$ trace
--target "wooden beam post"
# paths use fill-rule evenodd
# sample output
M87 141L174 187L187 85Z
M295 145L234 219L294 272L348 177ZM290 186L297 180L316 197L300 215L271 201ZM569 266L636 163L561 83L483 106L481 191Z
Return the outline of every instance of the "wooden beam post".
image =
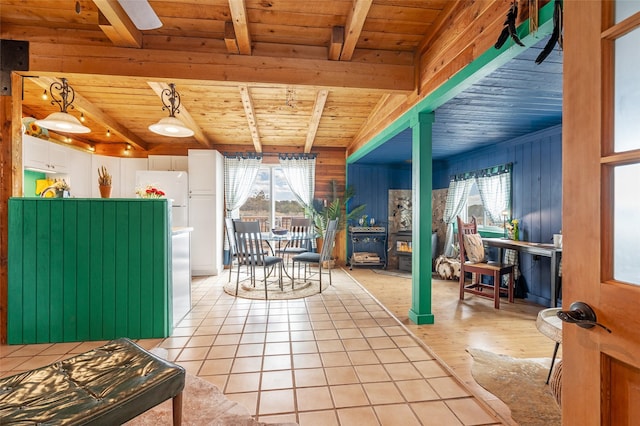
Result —
M329 51L328 60L339 60L342 49L344 42L344 27L340 26L334 26L332 30Z
M345 33L345 38L344 43L340 57L340 60L345 61L349 61L351 60L365 21L373 1L374 0L354 0L352 9L347 19Z
M117 46L121 47L142 48L142 41L143 37L141 32L137 29L129 17L117 0L93 0L94 4L99 8L98 24L107 37Z
M23 178L22 163L22 138L21 134L22 116L22 77L13 71L11 78L11 95L0 94L1 129L0 134L0 344L6 344L7 340L8 281L8 198L15 196L22 196L22 182Z
M248 21L245 0L229 0L229 4L238 47L240 54L245 55L251 55L251 39L248 27Z
M410 320L416 324L434 324L431 299L432 293L432 262L431 257L432 213L431 197L432 189L432 127L434 119L434 113L418 113L411 119L412 137L412 180L413 198L412 239L413 243L412 264L412 305L408 315Z
M226 21L224 29L224 38L225 44L229 53L234 54L239 54L239 49L235 33L235 30L232 21Z

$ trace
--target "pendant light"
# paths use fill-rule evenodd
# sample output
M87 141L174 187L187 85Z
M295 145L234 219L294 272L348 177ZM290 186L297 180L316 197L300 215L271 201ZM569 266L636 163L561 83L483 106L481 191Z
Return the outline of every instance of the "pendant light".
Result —
M79 120L67 112L67 108L74 109L73 104L75 97L75 92L68 84L66 78L61 78L61 82L55 81L50 85L49 92L52 99L51 104L57 104L60 108L60 112L56 112L51 114L42 120L36 120L34 124L55 131L69 133L88 133L92 130L81 124ZM54 93L54 90L58 92L58 94Z
M150 125L149 128L152 132L165 136L176 137L189 137L194 135L194 131L184 125L180 120L175 117L175 114L181 112L179 111L180 103L180 95L175 89L175 84L170 83L169 88L165 88L161 94L161 98L163 105L162 111L169 110L170 113L168 117L163 118L155 124Z

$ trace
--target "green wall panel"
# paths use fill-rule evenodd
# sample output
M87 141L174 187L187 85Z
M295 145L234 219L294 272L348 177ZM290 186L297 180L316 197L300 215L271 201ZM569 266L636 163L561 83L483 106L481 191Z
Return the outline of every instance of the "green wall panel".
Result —
M112 199L37 199L13 198L9 201L9 251L8 268L9 278L8 343L13 344L106 340L122 337L135 339L167 337L171 331L170 270L170 234L167 200Z

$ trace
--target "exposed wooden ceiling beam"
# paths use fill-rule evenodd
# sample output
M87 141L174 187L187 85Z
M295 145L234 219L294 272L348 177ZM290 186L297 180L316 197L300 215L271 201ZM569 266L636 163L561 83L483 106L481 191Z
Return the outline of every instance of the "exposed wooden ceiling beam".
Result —
M251 41L248 26L248 21L245 0L229 0L229 5L239 51L241 55L251 55Z
M116 46L125 47L142 48L142 34L135 26L125 11L116 0L93 0L94 4L99 8L99 26L105 34Z
M202 145L208 148L212 148L212 143L206 136L200 127L195 122L185 106L182 103L179 108L179 112L176 116L184 125L194 131L194 138ZM169 90L169 84L158 82L147 82L154 92L162 99L162 93L165 89Z
M331 38L330 42L328 60L339 60L342 49L344 42L344 27L340 26L335 26L332 30Z
M344 45L340 56L340 60L345 61L351 61L357 42L359 38L365 21L373 0L354 0L352 8L346 22L345 29L345 36Z
M412 65L392 65L369 62L348 62L317 59L251 56L171 50L153 49L134 49L109 46L88 46L43 42L30 42L30 68L42 72L65 74L71 73L141 77L148 79L183 79L242 83L256 83L353 88L378 89L387 92L410 92L414 90L414 69Z
M304 149L304 153L310 153L316 135L320 120L322 116L324 108L329 92L327 89L318 91L315 102L312 115L310 122L305 144Z
M247 119L251 134L251 135L256 152L262 152L262 144L260 140L253 104L249 90L248 85L240 85L239 88L242 100L243 105Z
M229 53L235 54L239 54L239 49L237 41L233 24L231 21L226 21L224 31L224 38L225 44Z
M128 143L138 149L147 150L147 143L123 126L117 121L105 113L98 107L75 91L75 97L73 105L75 109L91 117L95 122L103 123L105 127L110 128L112 132L115 132L123 138L123 142ZM61 83L59 79L42 76L31 80L47 91L53 82Z

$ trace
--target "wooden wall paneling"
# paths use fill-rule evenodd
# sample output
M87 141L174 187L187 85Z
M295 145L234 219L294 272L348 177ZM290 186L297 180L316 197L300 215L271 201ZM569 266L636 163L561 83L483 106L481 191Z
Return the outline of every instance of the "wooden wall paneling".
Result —
M89 249L91 254L89 260L90 264L89 287L89 332L91 337L100 335L102 329L103 313L103 306L99 303L103 296L102 291L103 259L106 254L103 249L104 227L104 221L103 208L102 204L91 203L91 227L90 232L91 236Z
M104 224L102 228L104 257L103 255L102 298L101 306L103 310L102 319L102 328L101 333L106 336L115 336L116 306L118 302L115 297L116 264L116 255L119 248L116 244L116 239L117 225L116 206L117 202L104 200L103 205Z
M130 235L130 229L123 226L117 226L115 230L115 238L118 249L115 253L115 282L114 295L116 301L125 300L128 292L132 297L134 290L129 287L134 285L134 280L129 278L130 259L133 257L130 253L131 249L131 243L137 236L135 232ZM118 336L127 336L129 331L127 326L131 319L131 313L123 303L116 303L113 311L115 316L114 327L114 334ZM118 203L116 207L115 218L116 223L126 223L127 217L135 217L131 213L131 209L136 204L126 203ZM134 219L129 223L135 223Z
M152 321L153 328L150 335L159 336L168 336L173 326L170 298L172 294L171 290L169 273L170 271L171 249L170 245L171 233L170 225L168 221L168 209L167 204L161 203L156 203L152 206L153 212L153 230L151 234L152 240L150 245L153 249L153 265L152 269L154 277L153 290L153 323ZM166 284L162 286L156 285L161 282Z
M130 219L127 230L128 236L128 249L129 253L126 273L129 279L127 290L131 305L138 306L142 304L142 291L140 278L145 272L143 265L142 250L142 239L143 231L140 225L143 221L142 212L142 204L132 203L129 207L129 211ZM135 312L128 311L129 318L127 324L127 330L130 335L141 335L142 331L142 326L141 311Z
M64 259L66 255L66 248L64 245L64 215L62 203L52 203L50 206L50 216L52 219L49 229L51 237L50 257L51 273L49 279L49 319L48 317L49 326L48 341L61 341L64 337L64 325L63 306L65 305L64 294Z
M133 338L165 337L169 335L171 324L169 293L169 228L166 203L146 200L32 199L15 198L10 200L11 237L9 250L11 254L9 291L11 304L9 314L9 344L107 340L122 336Z
M44 250L51 250L52 242L52 236L50 231L52 221L50 204L42 204L36 205L36 243L33 247L33 252L30 254L39 258L37 265L38 270L36 275L35 292L36 324L34 324L36 331L36 343L46 343L49 338L49 316L51 307L49 303L50 297L50 278L52 266L49 255L43 253Z
M29 232L25 232L17 225L23 220L24 210L24 204L9 204L8 221L8 237L11 247L7 247L8 252L18 261L7 264L8 285L11 281L16 282L33 282L33 279L28 280L28 276L35 273L35 268L30 268L27 272L23 267L24 263L23 259L25 255L25 248L29 243ZM7 299L12 301L12 305L7 307L7 335L15 336L19 340L23 340L23 330L21 326L25 316L24 286L7 285Z
M153 231L153 216L149 215L150 212L146 211L149 220L142 220L139 224L141 231L141 264L143 272L140 277L140 319L141 335L149 335L152 331L153 327L152 323L153 319L153 313L151 307L154 300L153 295L153 280L155 272L153 268L153 251L148 243L150 236Z
M61 327L62 335L61 341L69 341L77 336L78 316L76 310L78 303L77 295L78 291L78 278L81 271L79 259L80 258L78 249L79 245L78 235L82 232L79 225L78 207L78 203L62 203L64 209L62 222L64 231L62 235L64 251L62 262L64 271L63 278L62 310L63 322Z
M82 341L90 340L91 333L88 319L90 315L90 303L92 279L91 274L91 265L92 257L96 255L92 250L92 234L94 226L91 206L92 202L88 200L78 200L77 217L77 253L78 257L77 264L77 291L76 298L77 304L75 307L77 319L77 331L75 335L75 339ZM68 341L74 341L74 336L69 336Z

